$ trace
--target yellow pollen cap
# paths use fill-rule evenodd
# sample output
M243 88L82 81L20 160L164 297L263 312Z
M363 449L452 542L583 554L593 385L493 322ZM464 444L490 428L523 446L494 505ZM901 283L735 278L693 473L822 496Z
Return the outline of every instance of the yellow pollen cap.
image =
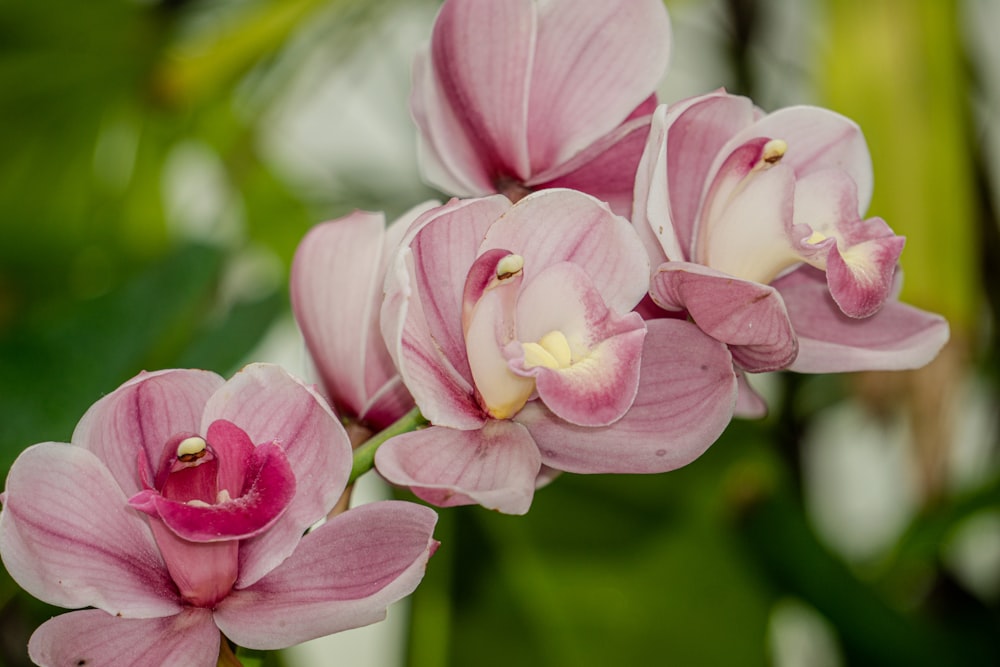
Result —
M497 264L496 269L496 275L497 279L502 280L509 278L521 271L524 264L524 260L522 256L515 254L504 256Z
M178 444L177 451L177 458L184 462L190 462L198 459L205 455L207 444L205 440L198 436L191 436L183 440Z
M762 161L773 165L780 161L787 150L788 146L784 140L778 139L772 139L763 146Z

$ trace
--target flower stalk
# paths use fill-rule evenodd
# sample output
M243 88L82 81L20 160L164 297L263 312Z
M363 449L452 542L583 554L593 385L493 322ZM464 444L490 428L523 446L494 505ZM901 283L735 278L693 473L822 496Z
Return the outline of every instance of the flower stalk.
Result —
M361 476L373 468L375 453L384 442L397 435L414 431L427 425L428 421L423 417L418 408L413 408L395 422L366 441L354 450L352 468L349 479L348 485L352 484Z
M237 658L228 640L223 637L222 641L220 643L220 650L217 663L217 667L249 667Z

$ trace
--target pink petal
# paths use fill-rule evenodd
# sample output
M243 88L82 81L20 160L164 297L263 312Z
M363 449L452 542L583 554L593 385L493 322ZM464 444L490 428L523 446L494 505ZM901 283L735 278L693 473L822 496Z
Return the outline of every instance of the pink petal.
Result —
M523 286L517 302L517 321L516 338L523 343L537 341L552 331L561 331L566 335L571 345L585 346L597 343L606 336L619 331L617 324L623 318L604 303L593 283L593 277L587 267L568 262L559 262L534 271L530 282ZM628 329L632 329L635 325L629 324Z
M822 273L808 266L777 280L774 285L780 292L788 308L789 316L798 336L800 351L790 370L811 373L844 372L867 370L901 370L918 368L930 362L949 339L949 325L942 317L893 300L888 300L877 313L868 318L858 319L846 316L834 302L825 286Z
M237 579L239 567L239 542L235 540L216 542L192 542L179 537L160 520L148 522L178 593L186 605L200 607L212 608L229 593Z
M667 105L658 105L651 118L650 127L635 175L631 220L648 253L651 265L656 266L669 259L676 261L689 259L690 246L681 246L673 221L667 186L666 161L666 127Z
M432 64L441 90L461 125L449 131L466 133L492 176L505 175L524 181L530 174L527 140L529 73L531 69L537 29L534 3L529 0L498 2L491 0L451 0L443 5L436 20L431 45Z
M563 474L563 472L550 467L543 464L538 475L537 475L535 483L536 490L547 486Z
M376 469L392 484L409 487L418 497L441 507L471 504L477 504L509 514L524 514L529 509L540 464L539 453L530 435L521 425L510 421L488 420L481 430L464 431L436 426L394 437L379 448L375 459Z
M208 666L216 664L219 652L221 636L208 610L188 607L180 613L162 618L142 619L121 619L100 610L77 611L58 616L46 622L33 633L28 648L30 657L36 664L56 666L103 665L165 665Z
M882 305L892 289L895 270L905 242L904 238L893 234L884 221L876 218L871 220L854 222L847 231L851 236L867 238L851 245L838 243L835 250L828 255L826 268L828 283L831 295L843 312L852 317L867 317L875 313Z
M419 294L423 310L430 328L430 335L449 361L460 371L468 370L459 363L464 356L465 345L462 318L466 277L478 255L481 242L488 228L510 208L510 201L500 195L487 198L462 202L455 200L421 217L407 233L414 264L414 287Z
M616 131L629 124L633 121L642 121L646 124L658 106L657 94L653 92L634 109L624 122ZM605 135L598 143L604 142L609 135Z
M404 248L396 257L387 277L381 320L383 336L405 383L425 417L437 424L476 429L482 422L482 415L473 397L471 372L468 367L462 323L463 293L466 278L486 229L510 207L510 203L503 195L463 202L455 200L420 217L407 232L403 240Z
M905 242L903 237L896 236L885 222L878 218L859 220L857 212L857 186L847 173L838 169L827 169L813 172L797 181L795 193L795 226L804 230L797 235L806 237L798 241L798 249L805 261L827 272L828 283L834 298L845 313L853 317L866 317L874 313L887 297L892 286L894 272Z
M463 120L458 117L432 67L429 53L421 52L414 57L412 77L413 85L410 101L411 113L418 128L418 162L421 175L431 185L446 193L456 196L480 196L495 192L492 170L493 166L480 159L477 142L463 130Z
M582 4L574 0L554 0L539 5L537 44L531 69L528 138L532 173L538 173L567 160L614 129L657 87L669 63L671 36L669 19L664 5L658 0L621 0Z
M385 618L387 606L412 592L422 578L428 559L438 544L431 535L437 518L430 508L398 501L383 501L358 507L336 516L304 538L292 556L264 578L247 589L235 591L217 607L215 614L216 621L225 634L239 645L257 649L277 649L336 632L373 623Z
M690 259L697 213L710 181L704 161L711 165L718 151L717 142L729 140L724 128L716 125L714 112L719 105L712 101L716 98L730 98L723 91L717 91L708 95L690 98L669 106L661 103L653 112L650 128L636 174L632 220L649 253L652 265L656 266L666 260L683 261ZM668 155L668 138L671 127L677 123L681 119L684 132L675 132L671 140L673 147ZM671 192L671 179L692 182L676 185ZM687 140L683 133L693 133L691 140ZM673 167L669 166L668 158L673 159ZM728 103L723 110L734 107ZM700 107L687 114L692 107Z
M172 436L180 432L199 432L203 408L208 397L225 381L213 372L194 370L166 370L153 373L143 372L97 402L85 413L74 431L72 442L93 451L106 465L126 494L131 495L141 490L136 463L138 452L145 451L145 461L156 463L159 459L163 445Z
M650 293L654 300L666 308L687 310L694 322L708 335L729 345L734 359L743 369L753 372L760 372L785 368L795 359L798 347L796 337L781 295L771 286L741 280L712 269L695 264L676 262L669 262L662 265L651 280Z
M14 463L9 473L0 520L0 549L5 567L18 584L37 598L62 607L96 606L110 613L133 617L147 617L174 614L180 609L177 594L147 526L139 514L127 506L127 498L105 466L92 452L77 446L58 443L43 443L26 449Z
M349 416L358 416L367 401L366 354L369 350L368 333L378 321L373 322L372 304L381 288L378 271L381 260L385 222L382 214L357 211L348 216L313 227L300 243L293 260L290 283L293 309L309 350L335 407ZM386 352L382 358L375 357L369 361L372 373L379 373L384 383L396 373L390 359ZM350 327L334 326L343 318L356 324Z
M724 345L706 336L690 323L678 320L648 320L639 389L631 409L622 419L607 427L594 428L573 426L555 416L537 401L531 402L519 413L517 420L525 425L538 444L545 465L560 470L579 473L652 473L668 471L685 465L700 456L718 437L730 421L736 398L736 381L729 352Z
M167 441L155 488L143 491L128 500L133 507L154 517L149 523L161 554L182 598L188 603L197 606L212 607L230 591L238 576L238 538L262 530L278 516L266 506L264 518L259 511L245 513L256 519L250 526L222 525L218 535L204 530L237 507L253 503L259 496L253 488L256 476L248 474L258 456L253 444L242 430L225 420L217 420L208 429L209 452L196 462L180 462L177 457L178 440ZM279 499L281 511L287 506L295 479L282 455L283 474L292 485L284 497ZM222 490L240 499L235 503L221 503L229 512L216 505ZM201 500L203 505L187 504L191 500ZM195 542L184 538L206 538Z
M420 294L414 291L414 258L407 249L398 258L399 264L387 279L387 291L382 310L382 332L405 384L425 418L435 423L458 427L475 428L482 424L482 411L475 400L473 383L465 350L458 351L461 356L453 362L446 357L438 342L431 334L431 327L423 311ZM455 368L455 362L462 366L462 371Z
M247 472L260 456L253 442L243 429L226 420L217 420L209 425L205 437L213 450L219 463L217 478L217 491L226 490L232 498L242 496L247 490L247 485L253 481L252 477L248 478ZM285 469L288 465L285 455L279 456L275 454L273 458L281 460L279 464ZM217 498L212 498L208 502L215 502Z
M796 179L794 202L794 222L829 236L836 235L840 226L845 223L856 222L859 218L857 211L858 203L857 186L848 173L838 168L816 170Z
M248 585L278 564L294 550L296 542L309 526L325 516L341 496L351 468L351 446L344 428L319 394L277 366L265 364L251 364L238 373L210 399L205 409L204 429L217 419L225 419L240 427L256 443L277 442L283 450L295 475L296 493L287 509L270 529L259 536L240 542L240 586Z
M313 227L300 244L293 261L290 284L293 309L310 353L319 371L324 387L341 415L367 419L377 428L383 428L407 411L413 404L402 386L395 381L397 373L381 336L378 320L384 279L389 254L395 250L388 246L384 219L381 214L357 212L345 217ZM392 402L391 410L386 410L372 400L380 394L380 403ZM391 382L393 391L379 394ZM345 321L353 322L353 327L337 326Z
M382 257L383 265L380 269L379 288L377 292L373 315L378 323L377 327L372 331L372 335L378 338L379 349L387 355L396 374L372 394L362 414L365 420L373 425L390 424L414 407L414 401L397 370L382 335L380 318L382 305L385 295L385 280L390 264L398 253L405 234L417 218L424 213L440 206L439 202L427 201L410 209L392 224L386 232L385 239L387 252Z
M644 116L627 122L595 142L558 168L533 177L526 185L534 189L566 188L585 192L608 204L613 212L624 217L631 217L635 175L649 130L650 116Z
M671 219L681 246L689 252L692 245L697 217L709 178L709 169L724 144L741 129L752 124L754 109L751 101L744 97L715 93L684 101L677 107L668 107L665 121L669 128L666 135L666 181L656 181L655 187L668 187ZM670 259L685 259L682 255Z
M592 197L570 190L546 190L531 194L517 203L495 224L490 226L480 251L501 247L524 257L524 282L526 286L545 268L560 262L573 262L586 270L607 306L616 312L628 312L642 299L648 287L648 260L645 250L632 225L625 219L613 214L605 204Z

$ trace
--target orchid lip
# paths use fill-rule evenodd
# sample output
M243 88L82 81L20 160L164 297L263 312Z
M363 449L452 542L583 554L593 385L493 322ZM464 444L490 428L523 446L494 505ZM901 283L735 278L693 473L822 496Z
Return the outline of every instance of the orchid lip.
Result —
M254 446L244 432L229 422L218 420L209 429L208 439L198 435L182 434L166 442L162 468L157 475L159 483L136 494L129 502L132 506L161 521L179 537L192 542L200 542L247 538L265 530L280 517L295 493L295 477L280 446L275 442ZM224 466L231 467L236 461L235 475L220 473Z
M572 351L568 339L561 331L554 330L541 337L537 343L523 343L524 359L524 368L528 369L540 366L554 370L566 369L573 364Z

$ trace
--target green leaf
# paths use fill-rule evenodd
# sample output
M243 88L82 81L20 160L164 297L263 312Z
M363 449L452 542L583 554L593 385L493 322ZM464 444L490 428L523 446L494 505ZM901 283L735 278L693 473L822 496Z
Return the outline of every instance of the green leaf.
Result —
M751 559L757 563L765 577L775 589L800 598L810 603L834 625L850 664L909 667L932 667L948 664L997 664L1000 655L995 642L987 640L987 635L949 629L943 624L893 607L873 588L857 578L845 563L822 546L809 527L803 509L791 498L787 488L761 483L742 499L735 524Z
M25 324L0 341L0 354L5 380L0 386L0 421L4 426L0 439L0 470L6 472L17 453L32 443L49 440L68 441L75 424L92 403L140 371L161 368L177 359L212 302L223 256L219 250L201 246L183 246L121 288L100 298L77 303L67 309Z
M671 473L649 476L583 476L566 474L537 492L531 511L523 517L506 516L476 507L442 509L442 545L428 567L428 577L414 594L414 615L430 607L439 622L450 622L449 629L428 628L429 622L417 619L412 638L413 665L528 665L560 666L672 664L690 666L766 665L765 631L773 593L758 584L754 567L743 558L730 530L724 480L737 461L760 460L765 467L774 464L767 451L751 440L754 430L740 427L693 465Z
M902 299L944 315L958 332L970 334L978 324L977 313L981 297L977 284L976 215L969 129L969 84L958 22L959 3L925 0L903 3L887 0L860 3L849 0L830 2L830 41L821 82L826 104L858 121L870 145L875 175L875 193L869 214L885 218L895 231L909 239L900 261L905 273Z

